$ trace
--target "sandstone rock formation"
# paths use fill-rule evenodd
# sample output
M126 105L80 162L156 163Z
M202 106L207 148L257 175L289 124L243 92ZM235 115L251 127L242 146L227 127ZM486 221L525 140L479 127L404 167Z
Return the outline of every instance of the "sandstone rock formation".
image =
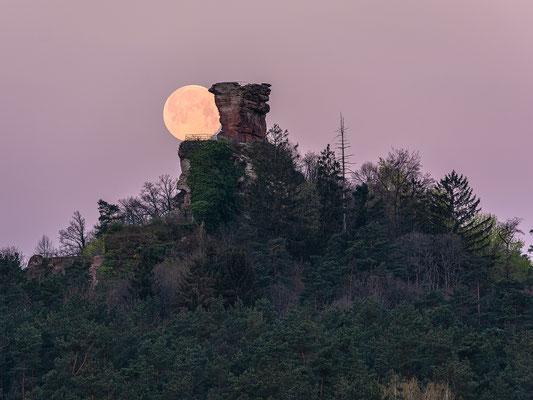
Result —
M190 173L191 164L189 158L189 154L201 146L204 141L196 140L194 141L183 141L180 145L178 151L178 155L180 159L181 173L177 183L178 193L176 197L176 201L178 205L183 211L187 211L191 202L191 190L187 183L187 179Z
M269 99L271 85L266 83L258 84L250 84L242 85L236 82L223 82L221 83L216 83L208 90L215 95L215 102L220 114L221 129L219 135L235 143L247 143L252 141L263 140L266 133L266 122L265 117L271 108L267 103Z
M39 280L42 280L50 275L65 274L65 269L71 266L75 261L86 262L86 260L78 256L56 257L45 258L40 255L33 255L28 262L28 264L25 270L27 275L31 278ZM104 255L97 255L93 257L88 273L91 276L92 286L95 287L97 283L97 279L96 274L97 270L102 264L104 260Z
M250 84L242 85L237 82L222 82L213 84L209 91L214 94L216 105L219 111L221 127L220 131L214 139L226 139L233 143L238 148L251 142L264 140L266 132L266 122L265 118L270 109L268 103L270 92L270 84L265 83L259 84ZM187 182L191 167L188 155L197 148L202 145L202 141L185 140L181 143L178 154L180 159L181 171L177 186L179 191L176 199L179 206L184 212L188 211L191 201L191 191ZM234 156L234 162L245 162L246 177L254 177L253 167L250 161L242 154ZM239 185L244 181L245 177L239 180Z

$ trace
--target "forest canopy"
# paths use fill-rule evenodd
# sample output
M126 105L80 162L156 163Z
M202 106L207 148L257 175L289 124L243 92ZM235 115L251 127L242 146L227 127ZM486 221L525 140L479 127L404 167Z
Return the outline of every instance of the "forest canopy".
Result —
M364 162L354 173L345 173L342 160L330 145L319 153L300 154L297 146L290 142L288 132L274 124L265 140L242 148L225 142L207 141L191 150L190 209L181 208L175 179L163 174L158 181L145 183L139 196L113 202L98 201L99 223L92 231L79 211L60 233L60 250L44 235L36 246L43 261L27 269L15 247L0 250L0 399L435 399L530 399L533 392L533 272L530 258L524 252L518 218L502 221L482 210L481 201L465 175L452 169L444 177L432 177L424 171L419 152L395 148L376 162Z

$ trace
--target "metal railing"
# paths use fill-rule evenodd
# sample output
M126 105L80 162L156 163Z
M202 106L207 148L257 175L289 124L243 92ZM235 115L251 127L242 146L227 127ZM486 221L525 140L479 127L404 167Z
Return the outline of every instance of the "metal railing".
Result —
M202 133L204 134L186 134L185 137L185 141L203 140L207 140L212 136L213 136L212 134L208 134Z

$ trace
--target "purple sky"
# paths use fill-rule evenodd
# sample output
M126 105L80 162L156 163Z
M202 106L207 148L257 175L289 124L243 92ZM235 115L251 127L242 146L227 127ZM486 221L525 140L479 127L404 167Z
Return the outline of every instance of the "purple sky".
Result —
M74 210L79 209L92 225L97 221L97 199L112 201L138 193L143 182L164 173L178 175L177 142L165 129L161 111L168 94L187 83L208 86L219 81L269 82L273 85L267 124L279 123L304 150L320 151L333 138L340 110L344 113L356 165L385 155L393 147L420 150L425 170L438 179L454 168L468 177L486 212L495 213L501 220L515 216L524 218L523 231L533 228L533 2L529 0L465 0L229 1L50 0L46 1L2 0L0 7L0 246L16 244L29 256L43 232L57 242L57 231L66 226Z

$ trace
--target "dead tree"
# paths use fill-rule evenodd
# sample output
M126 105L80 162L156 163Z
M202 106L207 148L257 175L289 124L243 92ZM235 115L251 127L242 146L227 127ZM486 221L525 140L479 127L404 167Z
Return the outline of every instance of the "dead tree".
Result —
M342 195L343 205L343 231L346 231L347 224L346 217L346 175L347 165L349 167L350 163L349 159L353 154L347 154L347 150L352 147L351 146L346 137L347 128L345 127L344 120L342 113L340 113L340 118L339 127L336 132L337 132L336 141L337 139L337 149L340 150L340 161L342 172L343 191Z

